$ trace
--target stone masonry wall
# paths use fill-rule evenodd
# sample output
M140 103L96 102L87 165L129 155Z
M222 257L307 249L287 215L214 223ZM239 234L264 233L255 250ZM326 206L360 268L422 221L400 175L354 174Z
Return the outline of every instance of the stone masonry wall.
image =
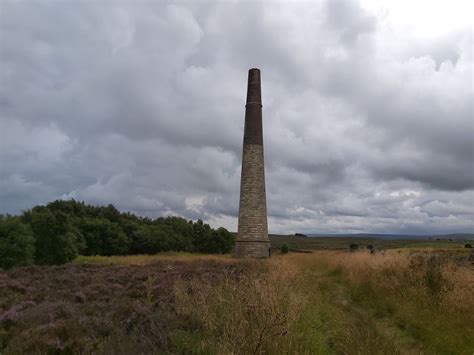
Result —
M242 163L241 189L239 215L238 233L236 241L236 247L235 252L236 256L268 257L270 244L268 236L264 167L264 158L263 145L255 144L244 145ZM244 246L245 243L249 245Z
M235 248L234 252L236 257L245 257L262 258L266 258L270 256L270 242L251 242L241 241L243 242L236 241Z

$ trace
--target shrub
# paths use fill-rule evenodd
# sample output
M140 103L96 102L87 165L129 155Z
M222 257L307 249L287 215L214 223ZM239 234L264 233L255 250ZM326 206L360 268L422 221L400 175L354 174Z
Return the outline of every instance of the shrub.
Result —
M17 266L22 266L32 264L34 259L34 240L30 228L26 225L20 222L19 218L0 216L0 268L8 269Z
M359 248L358 244L352 243L351 243L349 247L350 250L353 251L357 250Z
M281 253L283 254L287 254L289 252L289 248L287 244L282 244L281 249Z
M465 244L465 246L463 247L468 248L472 248L472 245L470 244Z
M442 296L449 286L449 280L444 276L443 271L442 264L441 260L433 256L432 256L426 264L424 272L424 283L428 291L432 297L437 298Z

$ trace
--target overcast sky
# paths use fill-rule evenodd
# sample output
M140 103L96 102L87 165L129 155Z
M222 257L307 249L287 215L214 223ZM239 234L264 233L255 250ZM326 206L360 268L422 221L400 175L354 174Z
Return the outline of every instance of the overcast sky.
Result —
M262 71L264 134L269 231L275 233L313 232L328 233L365 232L390 233L425 233L474 232L474 210L473 25L470 18L474 9L471 1L319 1L315 2L167 1L0 1L1 80L0 93L0 213L14 213L60 198L82 200L92 204L114 204L118 209L149 216L177 215L236 230L247 75L248 68L257 67Z

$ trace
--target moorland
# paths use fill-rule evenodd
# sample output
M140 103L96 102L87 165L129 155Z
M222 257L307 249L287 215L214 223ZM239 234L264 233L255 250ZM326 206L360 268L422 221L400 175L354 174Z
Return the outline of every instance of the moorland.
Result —
M320 354L472 354L474 349L474 265L468 260L473 242L463 238L435 237L399 239L364 236L315 237L271 235L272 258L263 260L236 259L230 256L234 235L223 228L214 229L200 221L190 221L177 217L149 219L119 212L113 206L97 207L72 200L53 202L45 206L37 206L17 216L0 216L0 354L34 353L38 354L129 353L240 354L287 353Z
M454 247L450 249L419 248L391 249L373 253L363 249L351 252L346 250L316 250L310 253L276 254L269 260L245 260L233 258L229 255L207 255L184 253L164 253L157 255L121 256L81 256L65 265L16 267L0 273L0 352L5 354L30 353L189 353L224 354L228 353L389 354L404 353L471 354L474 348L474 268L464 260L469 250Z

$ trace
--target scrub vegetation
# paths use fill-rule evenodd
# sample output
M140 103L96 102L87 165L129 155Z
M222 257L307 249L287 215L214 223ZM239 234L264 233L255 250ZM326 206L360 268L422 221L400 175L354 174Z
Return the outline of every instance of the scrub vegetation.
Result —
M472 354L474 347L474 269L470 264L434 250L386 251L372 254L369 250L360 248L356 251L316 251L312 253L277 254L269 260L244 260L232 258L228 255L210 255L183 253L167 253L156 255L118 256L83 256L68 264L57 266L26 266L0 272L0 353L174 353L231 354L289 353L326 354L390 354L403 353Z

